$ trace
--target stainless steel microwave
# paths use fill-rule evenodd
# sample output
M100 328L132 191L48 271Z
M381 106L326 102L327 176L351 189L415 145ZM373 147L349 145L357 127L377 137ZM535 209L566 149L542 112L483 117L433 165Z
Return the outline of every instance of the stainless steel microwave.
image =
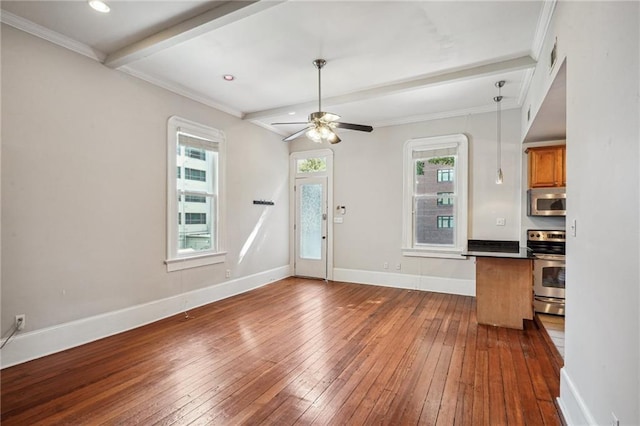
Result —
M566 190L563 186L558 188L537 188L528 190L528 216L566 216Z

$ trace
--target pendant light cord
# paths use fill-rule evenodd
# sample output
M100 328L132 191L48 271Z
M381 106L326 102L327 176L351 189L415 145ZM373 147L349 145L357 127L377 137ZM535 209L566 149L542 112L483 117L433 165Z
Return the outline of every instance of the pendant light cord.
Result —
M501 102L504 98L501 94L501 89L504 85L506 81L502 80L495 83L495 85L498 89L498 96L494 97L494 101L496 102L497 106L497 176L496 183L501 185L503 178L501 166Z
M497 103L497 168L501 170L501 104L502 96L498 95L496 103ZM499 91L500 93L500 88Z

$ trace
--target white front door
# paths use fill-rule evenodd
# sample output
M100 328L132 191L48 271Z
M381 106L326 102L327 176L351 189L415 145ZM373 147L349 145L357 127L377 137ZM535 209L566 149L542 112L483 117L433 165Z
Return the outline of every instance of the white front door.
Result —
M295 179L295 254L294 275L299 276L327 279L327 177L309 177Z

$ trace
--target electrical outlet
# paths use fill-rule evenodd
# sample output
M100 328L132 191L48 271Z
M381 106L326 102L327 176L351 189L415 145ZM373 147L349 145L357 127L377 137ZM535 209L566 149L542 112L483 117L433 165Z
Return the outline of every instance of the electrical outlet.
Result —
M17 330L23 330L25 326L26 322L26 315L24 314L20 314L15 316L15 322Z
M504 218L496 218L496 225L499 226L505 226L506 222L506 219Z
M225 277L228 278L230 278L231 274L231 270L227 269L225 273Z
M396 270L401 270L401 263L396 263L396 267L395 265Z
M383 268L386 269L388 269L389 265L388 262L384 262L383 264Z

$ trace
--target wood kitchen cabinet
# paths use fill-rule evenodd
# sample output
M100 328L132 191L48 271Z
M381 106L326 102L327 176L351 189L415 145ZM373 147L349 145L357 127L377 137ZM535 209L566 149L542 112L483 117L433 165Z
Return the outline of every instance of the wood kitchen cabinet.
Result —
M476 289L477 323L519 329L523 329L523 319L533 319L533 264L531 259L502 258L486 257L476 257Z
M529 182L529 188L558 187L562 187L566 186L566 145L553 146L533 147L527 149L528 158Z

